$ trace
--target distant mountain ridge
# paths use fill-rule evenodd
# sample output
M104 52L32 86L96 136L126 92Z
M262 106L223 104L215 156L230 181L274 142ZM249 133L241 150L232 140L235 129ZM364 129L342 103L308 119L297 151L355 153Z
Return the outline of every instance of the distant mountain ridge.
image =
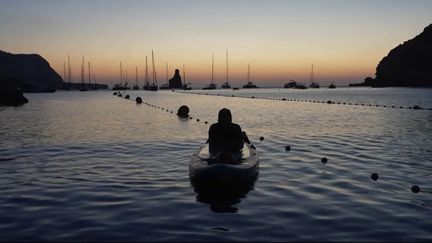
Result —
M3 51L0 50L0 73L5 76L21 81L23 86L22 89L25 92L42 92L50 90L55 90L61 88L63 84L63 81L61 77L55 70L51 68L48 62L42 57L36 54L14 54Z

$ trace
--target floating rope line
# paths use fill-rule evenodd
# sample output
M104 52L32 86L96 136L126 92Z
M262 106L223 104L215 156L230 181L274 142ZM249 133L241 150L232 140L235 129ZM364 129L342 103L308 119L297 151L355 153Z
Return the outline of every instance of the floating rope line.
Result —
M135 100L137 104L143 104L151 108L159 109L168 113L168 112L172 114L175 112L173 111L163 107L157 106L153 104L145 102L142 102L142 101L141 97L136 97ZM418 192L427 193L432 193L432 189L424 188L419 187L421 186L416 185L412 185L410 189L412 193L420 193ZM376 181L380 180L379 179L379 175L376 173L372 173L370 176L371 180ZM328 159L326 157L322 157L320 161L323 165L328 163ZM287 152L291 151L291 146L287 145L286 147L285 145L285 151ZM400 183L394 182L390 183L398 185L402 187L407 187L407 186ZM122 94L119 92L114 92L113 95L115 95L122 98ZM130 95L126 95L125 98L126 100L134 102L134 100L130 99ZM261 142L264 141L264 137L260 135L259 139ZM309 100L304 101L307 102L313 102L315 103L317 101ZM189 116L189 120L193 120L193 116ZM196 122L200 123L200 119L196 119ZM204 124L208 124L207 120L206 122L205 120ZM276 99L274 98L266 98L267 99ZM285 101L287 99L283 98L281 98ZM348 103L348 105L352 105L352 103ZM392 106L392 108L397 108L394 106ZM240 97L243 98L249 98L247 97ZM403 109L402 105L400 108ZM326 103L330 102L332 101L326 101L328 102ZM329 163L332 164L336 164L334 163ZM264 98L260 98L260 99L264 99ZM324 101L321 103L325 103ZM339 102L336 104L340 104ZM369 106L371 106L370 103ZM354 104L357 105L359 104ZM365 104L360 104L363 105Z
M243 98L256 99L269 100L280 101L301 102L312 103L333 104L343 105L358 106L378 107L385 108L392 108L419 110L427 110L432 111L432 108L424 108L420 106L416 105L412 106L405 106L387 105L371 104L346 102L342 102L338 101L338 102L330 100L325 101L319 100L296 99L284 98L265 97L249 96L251 97L245 96L226 95L216 94L203 93L189 92L177 92L185 94L206 95L216 96L231 97Z

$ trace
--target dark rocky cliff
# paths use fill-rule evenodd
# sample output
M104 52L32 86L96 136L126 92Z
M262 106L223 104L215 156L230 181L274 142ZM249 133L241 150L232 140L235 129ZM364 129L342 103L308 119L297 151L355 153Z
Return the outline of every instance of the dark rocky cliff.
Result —
M0 74L0 106L15 106L24 105L22 104L28 103L28 99L23 96L23 92L21 89L22 84L21 81L7 77L7 76Z
M371 86L400 86L423 87L432 86L432 24L425 28L423 32L414 38L403 43L390 51L388 55L381 60L376 69L376 77Z
M169 81L169 88L173 89L182 88L182 80L178 69L176 69L175 72L174 76Z
M14 80L18 80L22 82L21 87L24 92L44 92L58 89L62 87L63 83L61 76L54 71L46 60L39 55L35 54L13 54L2 51L0 51L0 73Z

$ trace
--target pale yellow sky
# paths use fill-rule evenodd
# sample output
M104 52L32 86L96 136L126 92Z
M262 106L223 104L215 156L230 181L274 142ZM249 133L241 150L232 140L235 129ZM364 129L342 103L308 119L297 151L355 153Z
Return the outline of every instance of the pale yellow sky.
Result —
M139 66L141 81L143 76L146 55L150 58L152 49L154 50L159 84L166 81L165 66L168 62L170 77L176 69L185 65L187 79L197 86L207 84L211 78L211 54L215 55L215 80L225 81L225 50L229 51L229 69L230 83L245 83L248 62L251 66L251 80L261 86L278 86L291 79L295 79L301 82L309 82L311 66L313 62L315 80L325 85L330 83L343 84L362 81L366 76L373 76L378 62L393 48L418 34L432 22L432 1L422 0L407 1L387 0L343 1L339 0L285 1L274 0L266 1L253 0L247 1L197 1L193 0L175 1L113 1L109 0L77 1L18 1L2 0L0 12L0 49L14 53L38 53L48 60L54 69L63 77L63 64L71 54L74 81L78 82L82 55L91 62L98 82L113 84L119 81L119 62L127 70L130 82L135 81L135 65Z

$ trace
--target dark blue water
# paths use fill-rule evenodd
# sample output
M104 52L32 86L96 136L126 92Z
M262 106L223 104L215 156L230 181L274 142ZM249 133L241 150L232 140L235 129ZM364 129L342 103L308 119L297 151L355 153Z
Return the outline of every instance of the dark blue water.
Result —
M383 105L432 107L432 89L376 89L296 90L261 89L234 91L191 91L210 95L189 94L166 91L157 92L129 91L131 97L141 96L145 102L162 108L156 108L114 96L109 92L58 92L51 94L26 94L31 103L17 108L0 107L0 240L5 241L230 241L256 240L261 241L432 241L432 183L430 174L432 170L432 112L428 110L403 109L242 98L236 96L278 98L368 103ZM188 167L190 157L206 140L209 125L217 120L217 111L224 107L231 108L234 122L241 125L257 148L261 161L259 178L244 193L222 200L196 193L189 182ZM181 104L189 105L193 119L180 121L174 114ZM418 193L411 192L411 185L418 185L422 190ZM373 181L370 177L372 173L377 173L380 179ZM326 164L320 163L323 156L329 160ZM291 146L291 151L284 151L287 145Z

